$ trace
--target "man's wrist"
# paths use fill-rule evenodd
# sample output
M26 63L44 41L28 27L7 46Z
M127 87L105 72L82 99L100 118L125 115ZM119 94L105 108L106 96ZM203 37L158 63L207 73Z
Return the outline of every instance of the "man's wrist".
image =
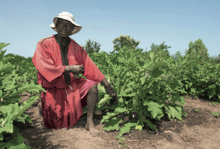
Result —
M110 83L105 79L104 78L101 82L104 86L105 87L110 86Z
M67 65L65 67L65 72L69 72L71 69L71 67Z

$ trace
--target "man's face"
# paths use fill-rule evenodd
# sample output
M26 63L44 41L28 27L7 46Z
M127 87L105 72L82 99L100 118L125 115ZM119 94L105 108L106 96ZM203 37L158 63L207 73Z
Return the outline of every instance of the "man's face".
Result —
M64 37L69 37L71 34L74 28L74 25L70 22L68 20L60 19L59 17L57 24L56 25L56 29L59 36Z

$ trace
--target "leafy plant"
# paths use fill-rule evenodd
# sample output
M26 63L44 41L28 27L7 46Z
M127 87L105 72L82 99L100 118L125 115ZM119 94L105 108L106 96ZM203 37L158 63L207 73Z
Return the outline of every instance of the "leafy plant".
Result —
M197 112L201 109L193 109Z
M219 105L219 103L217 102L213 102L208 104L215 105Z
M210 113L217 117L220 113L218 112L212 112Z
M13 125L13 121L19 121L25 123L25 119L26 120L31 123L33 123L30 117L23 113L40 97L32 96L27 102L23 102L19 107L18 102L18 101L22 99L17 95L22 93L25 91L33 91L37 92L41 91L45 91L40 85L36 85L34 81L30 81L30 85L29 83L25 81L21 83L20 81L22 77L18 73L15 66L11 64L13 61L13 57L10 58L9 55L6 59L4 56L4 52L5 54L6 50L2 51L2 47L3 48L10 44L0 43L0 98L1 99L0 106L0 148L9 148L13 147L20 148L25 148L29 149L30 147L24 144L24 138L20 135L19 130L16 126ZM5 135L6 135L10 134L13 138L7 142L3 142ZM23 77L27 78L27 75L23 75Z
M182 109L180 104L179 107L172 108L172 106L177 106L170 104L169 106L164 104L164 101L158 99L163 99L167 96L164 94L158 94L154 88L162 85L155 82L161 78L163 73L167 71L165 70L175 73L163 62L157 61L157 59L153 59L154 55L152 52L150 55L150 62L144 62L142 58L138 59L132 54L137 55L138 51L132 50L134 49L125 50L126 47L124 47L116 54L111 57L102 52L98 55L94 54L94 57L99 58L111 59L105 64L100 65L97 62L96 64L102 72L106 73L109 80L113 87L117 92L119 99L118 103L113 105L109 107L106 105L112 98L108 95L104 95L105 91L101 86L98 86L99 92L104 98L101 99L97 105L97 108L102 109L113 109L115 112L109 112L105 115L101 121L101 123L105 122L103 129L108 131L113 130L119 130L119 136L122 136L122 134L127 133L132 128L136 128L138 129L143 128L143 123L146 122L152 130L156 130L156 127L148 120L143 117L147 116L153 118L160 119L163 115L162 107L164 106L169 117L173 116L173 118L177 117L181 120L180 114L185 114ZM118 119L116 116L125 112L131 115L135 113L134 117L138 118L133 121L123 121L122 119ZM165 85L171 89L179 86L177 81L173 78L172 86ZM184 99L177 95L172 98L178 101L182 104L184 103ZM146 76L141 75L150 67L152 67L151 71L148 71L150 75ZM137 64L135 70L130 63ZM150 93L154 95L146 97L146 93ZM124 124L124 128L119 128L119 124ZM126 101L125 98L127 97L131 97L131 100ZM109 65L108 70L103 67ZM148 100L153 97L153 102ZM141 103L139 98L144 99ZM173 111L170 114L169 110ZM148 90L151 92L146 92ZM162 68L164 69L162 72ZM163 96L165 97L158 97ZM117 59L114 58L117 57Z
M204 47L201 47L197 44L189 50L191 54L180 56L175 61L173 56L169 56L168 48L164 43L159 46L152 44L151 51L142 53L142 49L137 48L138 42L126 36L121 36L117 39L118 45L114 51L109 54L103 51L99 52L101 46L92 46L92 44L84 47L94 52L88 52L89 56L105 76L117 93L119 99L117 103L111 104L112 98L106 93L103 85L98 84L98 103L95 110L105 110L110 111L102 118L101 123L105 123L104 130L108 131L115 130L119 131L119 135L115 137L120 139L119 143L122 148L124 139L122 135L130 132L131 129L137 129L142 131L145 123L151 129L155 131L157 130L156 126L151 123L150 119L160 120L166 113L169 119L176 119L182 122L182 117L186 117L186 112L182 109L185 102L182 94L193 95L194 98L202 93L206 93L211 98L217 95L218 99L215 103L220 102L219 79L219 63L212 63L211 59L204 59L201 62L201 54L193 55L193 49L202 54ZM1 72L0 77L0 122L2 129L0 126L0 139L3 139L6 132L15 135L19 134L17 129L12 124L13 120L22 121L27 120L32 121L29 117L23 113L39 96L41 91L46 91L37 83L37 71L30 58L26 59L19 57L20 61L13 64L15 57L14 55L3 56L5 52L0 52L0 68ZM16 103L20 98L17 94L26 91L38 95L29 99L27 103L23 103L20 107ZM21 149L24 146L22 137L19 138L17 146L21 145ZM8 45L1 43L0 49ZM82 109L84 113L88 110L86 107ZM79 77L86 79L81 73ZM0 147L7 145L4 142ZM171 97L167 96L170 94L174 95ZM164 101L168 99L168 104ZM122 118L117 116L122 114ZM122 123L124 127L119 127Z

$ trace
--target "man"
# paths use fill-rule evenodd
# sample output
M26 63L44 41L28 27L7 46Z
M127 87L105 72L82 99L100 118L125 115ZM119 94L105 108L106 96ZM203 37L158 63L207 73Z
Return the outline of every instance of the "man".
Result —
M41 84L46 91L46 93L42 91L41 93L42 113L45 127L52 129L60 129L64 127L68 128L76 124L79 120L83 113L82 107L87 106L87 122L85 126L92 136L96 136L100 133L95 127L93 119L98 97L98 90L97 85L101 82L105 87L107 93L112 97L117 100L118 98L116 93L113 89L110 84L105 78L105 77L94 63L89 57L84 49L72 39L69 36L77 33L81 30L82 26L76 24L73 15L67 12L61 12L58 16L54 17L53 22L50 26L57 34L43 39L38 42L32 61L38 71L38 84ZM82 78L78 79L77 74L82 73L88 80Z

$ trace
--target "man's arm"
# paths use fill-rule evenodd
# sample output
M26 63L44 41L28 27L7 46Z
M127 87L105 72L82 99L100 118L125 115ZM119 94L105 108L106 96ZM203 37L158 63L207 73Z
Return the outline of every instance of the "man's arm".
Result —
M71 67L67 65L65 65L65 71L63 72L69 72L71 69ZM79 79L79 78L78 74L75 74L71 72L73 74L74 78Z
M101 82L105 87L110 85L110 83L104 78Z
M67 72L71 70L69 69L71 69L69 65L65 65L65 71L63 72Z

